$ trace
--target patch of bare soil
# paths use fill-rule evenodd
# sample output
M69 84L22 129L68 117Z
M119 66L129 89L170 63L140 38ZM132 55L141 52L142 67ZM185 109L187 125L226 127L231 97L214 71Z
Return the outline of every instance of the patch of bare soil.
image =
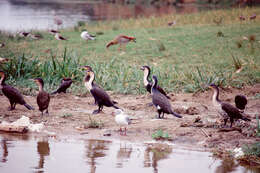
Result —
M239 121L235 122L233 129L226 128L222 128L223 122L221 117L212 105L211 98L213 92L209 91L203 93L189 94L171 94L171 102L175 111L183 115L182 120L170 115L165 114L164 119L156 119L156 109L152 106L148 106L152 99L150 95L120 95L109 93L112 99L118 102L118 107L122 108L125 112L131 116L132 120L132 124L127 127L127 136L121 136L118 131L119 127L115 122L111 112L115 109L104 107L103 112L97 115L92 115L93 110L98 108L94 104L94 100L90 94L87 94L83 97L76 96L71 94L61 94L52 96L49 111L50 115L45 115L41 118L41 114L38 110L35 97L25 96L25 100L36 109L32 111L27 110L24 106L17 105L15 111L8 111L9 102L5 96L0 95L0 121L5 121L12 122L18 119L23 115L28 116L33 123L37 123L44 122L45 128L48 132L53 132L57 135L68 135L86 138L116 138L139 141L152 140L151 134L160 129L167 131L172 138L172 142L179 145L200 148L232 148L240 146L247 143L252 143L259 139L254 136L256 128L256 116L260 111L260 103L259 99L254 99L255 94L260 92L260 86L256 85L253 87L246 87L240 90L231 88L220 91L220 99L234 105L234 98L236 94L244 94L250 99L245 113L252 121L250 122ZM90 119L104 126L100 129L98 128L89 128Z

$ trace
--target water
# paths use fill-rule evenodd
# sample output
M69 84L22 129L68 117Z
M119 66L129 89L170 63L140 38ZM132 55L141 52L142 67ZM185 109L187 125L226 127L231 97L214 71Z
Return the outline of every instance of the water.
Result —
M251 170L240 166L234 162L217 160L211 157L212 153L206 152L192 151L181 149L173 145L162 144L158 147L154 147L151 145L140 143L133 143L125 141L115 140L110 141L106 140L83 139L77 140L66 139L60 140L44 137L37 138L26 136L20 136L0 135L0 173L31 172L46 172L50 173L55 172L60 172L64 173L69 172L75 172L79 173L84 172L88 172L92 173L97 172L111 172L115 173L119 172L130 173L134 172L151 173L162 172L160 173L175 172L189 173L192 172L206 173L213 172L219 173L238 172L259 172L259 170Z
M198 7L194 5L188 5L181 7L177 8L171 5L169 6L153 6L146 4L125 5L121 4L113 4L100 2L90 1L68 1L64 2L55 0L48 0L50 1L42 0L0 0L0 30L12 32L21 31L28 31L34 29L42 30L51 29L55 29L63 27L71 27L77 24L78 21L83 21L87 22L95 20L109 20L114 19L134 17L143 16L149 16L153 15L156 16L165 14L178 13L189 13L198 11ZM58 26L54 23L54 19L58 19L62 20L63 24Z

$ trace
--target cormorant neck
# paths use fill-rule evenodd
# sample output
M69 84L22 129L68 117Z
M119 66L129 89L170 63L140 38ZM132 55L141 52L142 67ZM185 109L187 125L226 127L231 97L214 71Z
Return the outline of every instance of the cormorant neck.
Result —
M44 91L43 86L42 84L38 84L39 92L40 92Z
M150 83L149 82L148 78L150 74L150 70L149 69L145 69L144 72L144 76L143 81L145 86L146 86Z
M93 87L93 82L95 78L95 76L93 72L92 71L89 75L87 74L86 73L85 80L85 84L86 88L90 91Z
M156 90L157 84L157 80L152 80L154 81L152 85L151 94L153 94L157 89Z
M213 105L217 105L220 104L221 101L219 99L219 89L218 88L214 88L213 90L214 92L212 98Z
M4 85L5 83L5 75L2 75L0 81L0 85Z

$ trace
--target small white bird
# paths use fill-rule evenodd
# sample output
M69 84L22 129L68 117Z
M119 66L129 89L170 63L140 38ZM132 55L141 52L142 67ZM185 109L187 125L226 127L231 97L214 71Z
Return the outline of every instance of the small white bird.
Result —
M113 113L114 116L115 114L115 119L116 123L120 126L120 134L122 134L123 130L122 132L121 126L126 126L130 124L131 124L131 121L128 115L124 113L121 109L116 109ZM126 127L125 128L124 135L126 135Z
M31 33L29 32L20 32L18 33L20 37L26 37Z
M87 41L90 40L95 40L95 36L94 36L90 34L86 31L83 31L80 36L81 36L81 38Z
M67 40L67 39L63 37L58 33L55 34L55 39L60 40Z

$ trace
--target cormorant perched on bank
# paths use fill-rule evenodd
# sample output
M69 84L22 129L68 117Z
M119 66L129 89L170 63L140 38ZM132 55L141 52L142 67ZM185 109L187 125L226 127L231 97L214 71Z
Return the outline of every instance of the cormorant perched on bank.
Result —
M158 83L157 77L153 75L152 80L153 78L152 93L152 102L157 109L159 119L164 117L164 113L171 114L179 118L182 118L182 116L174 112L172 109L170 102L165 95L162 94L157 88L157 81ZM162 117L160 117L161 113L163 113Z
M247 105L247 100L246 96L242 95L236 95L235 98L235 103L237 108L243 111L244 110L246 105Z
M63 78L59 87L56 91L55 91L50 94L62 93L60 92L66 93L66 90L71 86L72 82L71 78Z
M214 84L211 84L209 87L213 89L214 92L212 98L213 105L217 108L219 112L224 118L224 124L225 126L229 117L230 121L230 127L232 127L232 125L235 119L241 119L245 121L251 121L251 120L243 116L237 108L228 103L223 102L219 100L219 91L218 87Z
M28 109L30 110L34 110L34 108L26 103L23 97L19 91L15 88L12 87L12 86L5 84L5 81L6 77L4 72L2 71L0 71L0 77L1 75L0 84L0 89L2 89L3 94L7 97L10 103L10 107L9 110L14 110L17 103L23 105Z
M142 66L141 69L142 70L144 71L144 79L143 77L144 86L145 86L147 91L150 93L151 93L152 84L154 84L150 81L148 80L150 79L148 79L150 75L150 71L151 71L149 66ZM158 85L157 86L157 90L167 97L169 99L170 99L169 95L168 97L165 91Z
M34 81L38 86L39 87L39 91L37 97L37 103L39 107L40 112L41 111L43 117L43 111L46 110L46 113L49 114L48 109L49 104L50 100L50 97L48 93L44 91L43 86L44 88L44 83L42 79L40 78L35 78Z
M115 107L113 108L118 109L120 108L114 105L115 104L110 98L108 94L100 87L93 83L94 79L95 79L95 75L93 71L87 70L87 73L85 77L84 78L84 82L86 87L90 92L94 98L96 103L98 104L98 109L93 111L93 114L96 114L103 110L103 106L111 107Z

